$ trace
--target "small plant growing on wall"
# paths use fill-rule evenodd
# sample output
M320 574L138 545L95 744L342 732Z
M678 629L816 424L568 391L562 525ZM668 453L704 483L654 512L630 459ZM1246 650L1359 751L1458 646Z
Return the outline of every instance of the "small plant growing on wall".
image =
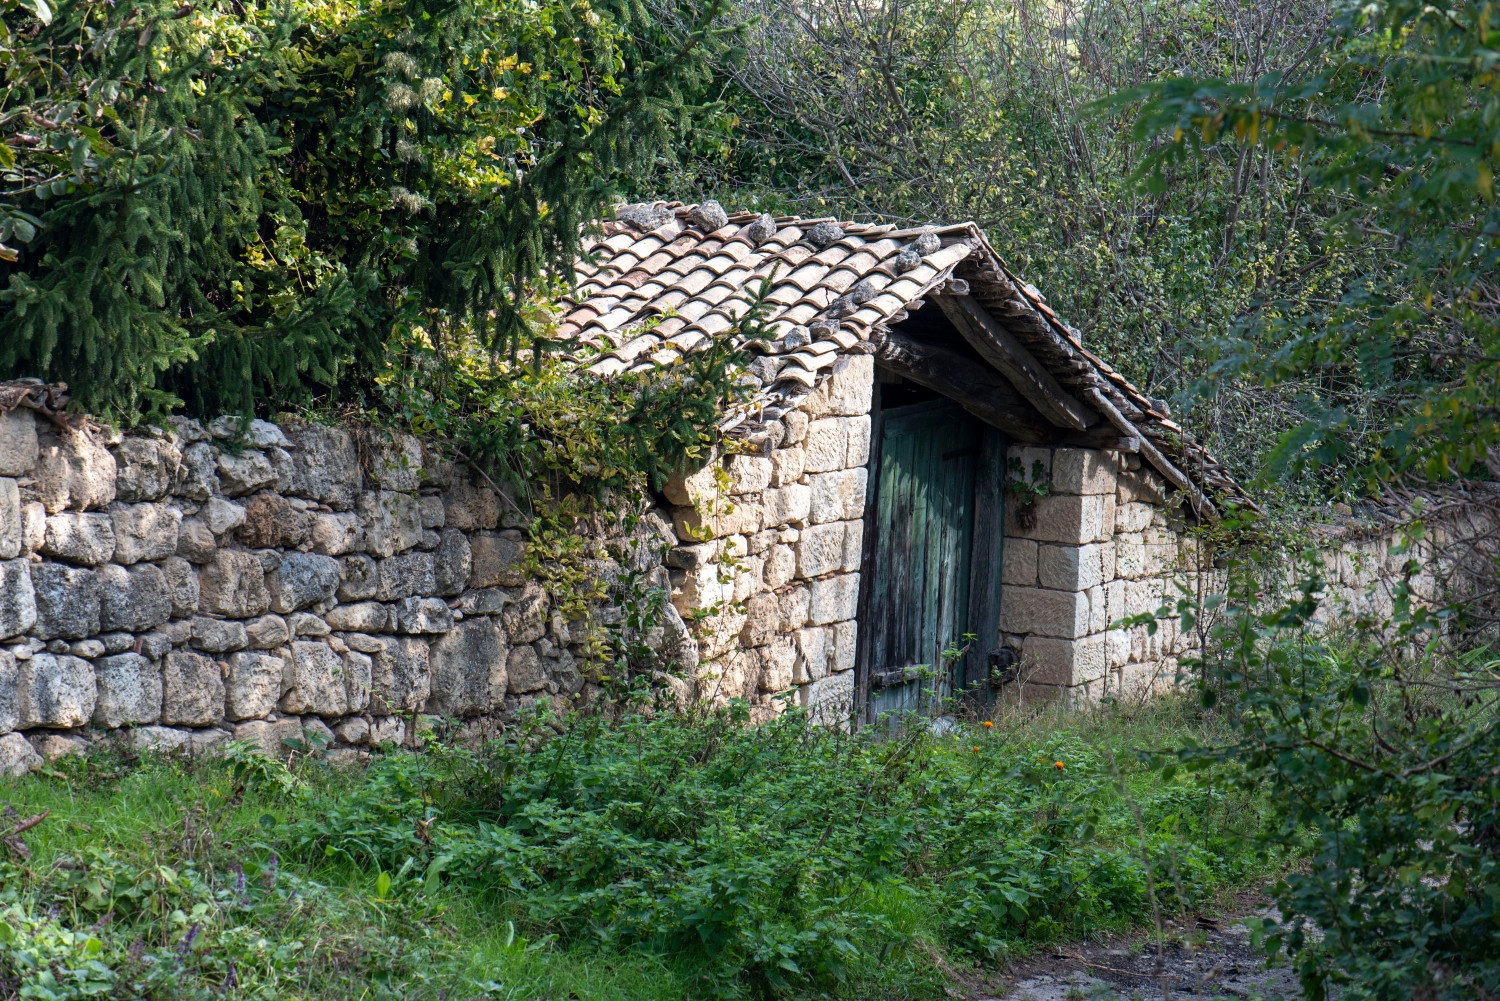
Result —
M1032 462L1029 479L1021 459L1012 457L1007 463L1006 493L1017 502L1014 508L1018 525L1028 530L1035 526L1037 501L1051 492L1052 486L1045 466L1039 459Z

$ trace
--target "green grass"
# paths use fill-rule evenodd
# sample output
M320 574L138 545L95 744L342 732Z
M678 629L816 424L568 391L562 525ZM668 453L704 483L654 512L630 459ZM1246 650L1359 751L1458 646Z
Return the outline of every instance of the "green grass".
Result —
M877 740L816 729L794 714L768 726L744 727L730 712L679 718L582 719L541 743L542 720L519 728L512 743L478 751L439 746L421 754L388 753L369 767L340 772L304 759L287 768L240 748L229 761L76 759L0 789L13 816L50 815L22 836L31 856L0 859L0 997L578 999L816 996L852 999L940 997L953 969L991 968L1049 941L1138 926L1161 909L1211 908L1218 895L1264 878L1285 860L1258 854L1251 843L1262 805L1235 799L1212 773L1163 778L1139 765L1136 752L1209 736L1188 702L1172 699L1128 713L1115 709L970 722L946 738L915 729Z

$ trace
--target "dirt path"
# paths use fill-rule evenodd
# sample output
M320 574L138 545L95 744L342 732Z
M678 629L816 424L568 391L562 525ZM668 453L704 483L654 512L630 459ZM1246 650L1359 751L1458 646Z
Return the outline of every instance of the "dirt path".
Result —
M1165 998L1272 1000L1303 998L1295 973L1283 964L1267 970L1264 954L1253 948L1242 918L1276 917L1276 911L1251 897L1232 913L1217 919L1202 918L1172 927L1159 955L1154 936L1058 948L1019 964L1007 973L1003 989L994 990L983 1001L1093 1001L1149 1001Z

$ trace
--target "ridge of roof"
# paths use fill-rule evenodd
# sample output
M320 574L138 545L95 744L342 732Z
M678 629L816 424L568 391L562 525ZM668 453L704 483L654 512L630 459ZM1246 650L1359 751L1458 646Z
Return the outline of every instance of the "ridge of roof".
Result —
M748 308L748 287L774 275L764 323L771 336L745 345L758 354L747 370L756 383L749 400L724 417L719 431L750 446L769 447L770 424L801 402L851 354L876 352L882 337L936 292L967 292L1065 387L1102 414L1121 435L1138 439L1142 458L1186 495L1197 516L1217 520L1219 513L1211 495L1254 510L1255 504L1207 450L1193 440L1165 409L1084 345L1078 331L1059 318L1039 291L1012 272L976 222L910 228L748 212L726 213L716 204L660 201L624 207L589 235L577 265L575 289L564 298L559 334L585 345L592 354L579 360L587 373L604 377L647 372L674 364L735 325Z

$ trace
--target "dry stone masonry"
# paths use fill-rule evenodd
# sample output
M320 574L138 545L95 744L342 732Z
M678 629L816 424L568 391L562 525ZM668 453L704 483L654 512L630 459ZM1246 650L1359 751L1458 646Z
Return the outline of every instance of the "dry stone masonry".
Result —
M567 703L596 697L583 645L619 611L602 605L581 621L568 621L548 591L522 572L526 544L518 517L492 488L432 456L415 437L300 422L178 421L158 435L109 436L44 424L28 408L0 414L0 770L12 775L108 736L145 748L204 753L238 738L282 754L287 739L328 746L333 756L354 757L376 743L411 738L417 714L458 718L476 732L543 697ZM599 542L663 589L669 583L659 555L678 544L667 519L648 510L629 538L619 532ZM649 640L663 667L695 667L696 645L671 605ZM598 559L591 568L605 581L619 580L628 566Z

